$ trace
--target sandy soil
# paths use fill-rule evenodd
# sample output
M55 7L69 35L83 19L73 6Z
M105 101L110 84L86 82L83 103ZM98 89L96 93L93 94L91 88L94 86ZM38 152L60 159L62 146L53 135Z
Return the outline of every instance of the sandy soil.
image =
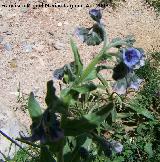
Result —
M21 103L17 103L17 91L20 82L20 93L28 95L30 91L34 90L42 104L43 102L46 90L46 82L50 79L52 79L52 73L54 69L60 67L69 62L72 61L72 55L69 42L70 37L77 26L92 26L92 21L88 14L89 8L84 7L80 8L77 7L72 9L68 8L44 8L34 9L31 7L27 9L15 7L11 8L7 7L6 8L2 7L2 4L14 4L14 2L24 4L29 3L32 5L39 1L23 0L21 2L14 0L0 0L0 36L4 39L0 44L0 97L5 99L11 110L12 109L16 109L17 116L24 124L28 123L28 119L21 109ZM126 0L126 2L122 4L115 10L107 7L103 11L103 19L106 25L106 28L109 34L109 38L111 39L115 37L123 37L133 33L137 41L135 47L142 47L146 52L151 51L160 50L160 17L157 17L155 11L145 4L144 0ZM93 58L100 49L100 46L96 47L88 47L75 38L75 39L78 44L79 50L84 62L88 63L91 58ZM66 0L61 2L74 5L79 4L84 6L88 3L90 5L96 2L93 0L88 0L87 2L84 0ZM48 0L47 3L55 3L55 1Z

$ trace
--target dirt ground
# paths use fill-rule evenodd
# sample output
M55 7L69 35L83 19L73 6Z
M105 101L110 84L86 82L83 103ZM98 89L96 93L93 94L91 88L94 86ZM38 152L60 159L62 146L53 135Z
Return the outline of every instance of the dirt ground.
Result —
M10 109L16 109L17 118L25 125L29 122L28 118L22 110L21 103L17 103L17 91L20 87L21 94L27 95L32 91L34 91L43 105L46 89L46 82L52 78L53 69L60 67L69 62L73 59L70 47L69 39L73 36L73 32L77 26L91 26L93 21L91 19L88 14L89 8L85 7L87 4L91 5L95 3L95 0L88 0L87 2L84 0L69 0L61 1L61 3L76 5L76 4L83 5L83 7L65 8L59 8L55 7L49 8L41 7L37 9L20 7L3 7L2 4L8 5L10 2L11 4L18 3L23 4L30 3L31 5L39 3L41 1L23 0L22 1L16 0L1 0L0 3L0 79L0 98L3 98ZM156 12L150 7L145 4L144 0L126 0L126 2L122 4L114 10L110 7L106 7L103 11L103 20L109 35L109 39L116 37L122 37L133 34L137 40L136 47L142 47L146 52L155 50L160 51L160 17L156 16ZM84 62L88 63L91 58L93 58L100 49L100 46L93 47L89 47L83 44L74 37L74 40L77 42L81 56ZM52 0L46 0L45 3L59 3Z

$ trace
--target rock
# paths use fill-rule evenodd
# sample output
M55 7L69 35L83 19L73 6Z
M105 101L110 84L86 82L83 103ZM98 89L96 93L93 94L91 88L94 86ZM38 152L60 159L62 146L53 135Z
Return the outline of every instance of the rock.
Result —
M12 69L17 68L17 60L15 59L13 59L7 63L11 64L10 65L10 66Z
M4 38L2 37L4 36L0 36L0 43L2 43Z
M23 48L24 52L30 53L31 51L32 53L32 48L33 48L31 44L27 44L26 42L24 43L23 44Z
M62 26L62 23L60 21L57 25L58 27Z
M4 102L4 101L1 97L0 99L0 130L8 136L12 138L13 139L17 139L15 138L19 137L19 133L20 131L24 131L25 129L20 122L16 117L16 116L13 110L8 107ZM13 157L13 155L19 148L13 144L11 145L11 142L7 139L0 133L0 148L1 152L7 156L8 156L8 152L10 157ZM3 157L0 153L0 159L3 159ZM10 145L11 146L11 150L10 147Z
M62 43L58 41L54 43L53 42L53 47L57 50L59 50L64 49L65 45Z
M5 42L4 47L7 51L11 51L12 49L12 45L10 43L6 43Z

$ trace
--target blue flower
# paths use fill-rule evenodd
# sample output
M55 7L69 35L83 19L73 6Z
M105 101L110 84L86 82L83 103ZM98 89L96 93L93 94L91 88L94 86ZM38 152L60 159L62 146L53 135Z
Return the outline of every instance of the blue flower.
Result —
M58 80L62 80L64 76L64 67L58 69L54 69L56 70L53 72L53 77L57 79Z
M123 145L119 142L113 140L113 141L110 142L112 146L112 149L117 153L121 153L123 150Z
M90 15L92 19L98 22L100 22L100 20L102 17L102 15L100 9L91 9L89 12Z
M33 142L40 141L41 144L45 144L49 142L56 142L64 138L64 133L62 129L60 128L60 124L58 120L55 118L57 118L55 114L50 114L49 109L47 109L44 113L42 118L40 122L41 123L32 123L31 127L31 131L32 135L28 137L26 137L20 134L22 140L27 140L25 141Z
M132 69L137 69L142 66L144 66L144 56L143 52L142 52L135 48L130 48L126 49L123 49L122 53L123 61L126 65L127 66Z
M134 89L136 92L138 90L140 85L143 81L143 79L138 78L135 80L130 82L129 88Z
M144 80L139 78L138 77L134 72L129 72L125 77L125 78L118 80L113 86L113 91L117 92L116 93L121 95L126 93L128 88L131 89L129 88L136 90L134 91L138 91L139 88L141 84Z

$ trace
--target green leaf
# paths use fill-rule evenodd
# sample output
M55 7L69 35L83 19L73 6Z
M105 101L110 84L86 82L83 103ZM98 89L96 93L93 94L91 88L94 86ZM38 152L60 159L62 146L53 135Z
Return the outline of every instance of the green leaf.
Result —
M92 71L91 70L87 77L82 81L86 82L84 81L90 81L96 79L97 75L97 72L95 67Z
M152 158L153 156L152 143L146 143L144 147L145 152L149 155L149 158Z
M129 46L133 46L133 45L136 41L133 35L129 35L125 37L125 41L128 45Z
M32 120L32 121L36 121L39 120L40 116L41 118L42 112L41 108L39 104L35 98L34 94L35 93L31 92L29 97L28 106L29 113Z
M67 148L65 144L64 152L65 150L64 155L64 161L67 162L80 162L81 155L80 150L81 147L83 147L87 149L87 151L90 146L92 142L92 140L87 137L87 134L83 134L79 135L75 137L68 137L68 144ZM70 148L69 146L70 144ZM86 158L85 160L87 160Z
M123 40L119 37L116 38L113 38L111 41L111 43L115 43L115 42Z
M127 104L128 107L137 112L137 113L142 115L149 119L155 120L154 119L154 118L151 112L146 109L142 107L140 106L142 105L137 105L137 103L133 101L129 104Z
M122 39L118 37L113 39L112 39L111 43L115 43L121 41L122 41ZM123 45L119 45L114 47L119 48Z
M80 93L85 94L85 93L90 92L96 89L97 87L94 83L90 82L91 83L80 85L82 86L78 86L72 89Z
M91 70L90 72L86 78L85 77L84 81L88 81L93 80L97 78L97 72L98 74L101 70L110 69L111 69L111 67L104 65L100 65L98 66L93 68L92 72Z
M79 93L76 91L72 89L66 88L62 90L60 95L62 100L63 100L63 103L69 106L69 105L73 105L77 100L79 96Z
M101 152L103 149L103 151L105 155L106 156L110 157L112 154L112 150L110 142L107 140L102 136L100 136L94 133L92 133L92 138L93 142L94 142L98 145L100 146L98 151Z
M46 103L48 107L53 104L53 99L55 99L56 98L55 93L56 90L53 86L53 81L51 80L47 82L47 94L45 100Z
M52 157L51 153L47 147L46 146L42 146L41 149L40 158L40 162L56 162L54 158Z
M87 41L85 41L88 46L93 45L93 46L98 45L102 42L102 39L101 38L96 32L92 31L91 34L89 34L86 40Z
M132 115L133 117L134 113L117 113L117 117L118 119L131 117Z
M74 58L75 62L74 63L76 71L76 75L78 76L82 73L83 67L82 61L81 61L77 46L76 45L73 41L72 39L70 40L73 53L74 54Z
M68 136L74 136L79 135L83 133L88 132L94 129L102 123L109 115L113 107L113 103L109 103L108 105L105 105L100 108L99 109L97 112L92 113L85 115L78 119L68 119L70 118L63 119L61 125L64 130L65 135Z
M47 82L47 94L45 100L48 107L49 108L51 108L53 112L57 112L65 114L67 113L67 105L64 104L66 103L64 103L55 95L55 91L56 91L53 85L53 81L51 80Z
M95 24L90 28L83 28L85 27L77 28L76 31L76 35L84 42L89 46L91 45L95 46L93 45L99 45L104 39L104 33L102 28L103 28L101 24L97 23Z

